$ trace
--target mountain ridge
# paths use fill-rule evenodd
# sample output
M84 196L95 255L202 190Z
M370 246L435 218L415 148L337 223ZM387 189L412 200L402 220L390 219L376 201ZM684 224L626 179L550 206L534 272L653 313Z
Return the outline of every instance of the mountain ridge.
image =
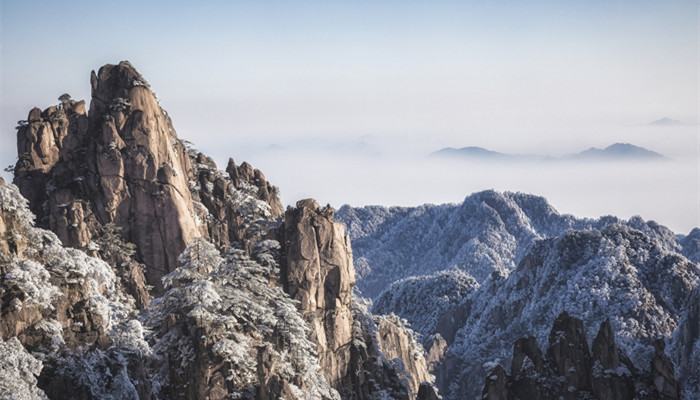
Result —
M522 162L554 162L577 161L654 161L669 160L669 158L658 153L629 143L621 143L617 142L603 149L593 147L578 153L571 154L558 157L552 156L532 154L516 154L502 153L490 150L480 147L471 146L458 149L447 147L434 152L428 155L429 158L435 158L460 160L469 161L495 161Z

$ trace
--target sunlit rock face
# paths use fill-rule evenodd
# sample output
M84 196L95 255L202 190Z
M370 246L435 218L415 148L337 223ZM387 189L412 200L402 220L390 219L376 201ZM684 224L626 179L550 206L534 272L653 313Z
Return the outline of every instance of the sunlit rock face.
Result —
M355 282L349 238L345 235L343 226L333 221L334 210L329 207L321 209L313 199L298 201L296 208L288 210L285 216L286 266L282 271L282 277L286 290L292 298L300 302L300 311L311 328L311 339L317 343L320 362L327 380L336 386L340 385L343 377L347 375L350 356L350 343L352 339L353 316L351 312L352 288Z
M177 137L167 114L158 104L146 81L127 61L116 65L106 65L91 76L92 97L89 114L85 112L84 102L65 101L57 107L50 107L42 113L35 109L29 113L28 124L18 130L18 151L21 155L15 169L15 181L24 196L28 198L40 224L54 231L65 245L85 250L95 237L99 236L102 225L112 223L119 227L124 238L135 244L138 257L146 266L146 279L159 290L161 277L175 267L176 257L197 233L187 177L190 166L184 147Z
M106 65L91 74L92 97L88 114L83 103L64 98L60 104L44 110L33 109L18 131L18 162L15 168L15 182L28 199L40 225L54 231L66 246L87 250L106 224L114 224L125 241L135 245L135 260L145 264L145 280L161 294L160 278L175 268L177 256L193 238L200 236L210 238L223 249L240 242L250 251L254 242L262 238L259 229L249 229L256 219L272 220L283 214L277 188L266 181L263 173L247 163L237 166L231 160L226 172L218 171L211 160L178 139L167 112L161 108L149 85L130 63L122 62L117 65ZM137 268L132 264L124 274L139 280ZM134 296L144 297L134 288Z

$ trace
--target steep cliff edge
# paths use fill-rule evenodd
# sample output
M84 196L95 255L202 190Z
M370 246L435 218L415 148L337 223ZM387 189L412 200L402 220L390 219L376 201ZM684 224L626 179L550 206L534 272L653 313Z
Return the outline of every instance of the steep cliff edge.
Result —
M190 168L184 148L175 135L170 119L160 106L143 77L127 61L116 65L106 65L91 76L92 97L89 114L85 113L84 102L65 101L57 107L50 107L41 114L36 108L30 112L27 125L18 130L18 151L21 157L15 168L15 182L28 200L41 225L54 231L65 245L85 250L99 233L102 224L112 223L121 228L123 237L135 244L138 257L147 267L145 274L149 283L160 289L160 277L175 268L176 256L197 233L186 175Z
M352 315L351 311L352 289L355 281L349 239L345 236L343 225L333 222L333 209L328 206L322 210L314 200L308 199L297 202L297 207L286 212L285 221L286 265L282 270L282 282L290 297L300 302L300 311L311 328L311 340L317 343L320 362L327 380L336 387L341 385L342 378L347 375L350 356L350 343L352 339Z
M299 310L311 329L310 339L317 344L320 364L326 378L345 398L366 399L381 392L391 393L396 398L408 398L418 392L420 384L430 379L420 345L416 343L410 331L392 320L373 316L364 309L353 304L359 299L353 299L352 290L355 280L349 237L345 235L344 226L333 221L334 211L329 205L322 209L313 199L297 201L297 208L290 208L286 211L284 232L286 261L281 266L281 276L284 288L291 297L299 302Z

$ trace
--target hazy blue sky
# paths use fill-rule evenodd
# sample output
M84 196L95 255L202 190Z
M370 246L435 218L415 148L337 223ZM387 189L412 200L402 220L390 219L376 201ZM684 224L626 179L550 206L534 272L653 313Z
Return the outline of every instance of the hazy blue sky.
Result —
M625 217L638 213L682 231L700 225L698 186L698 1L367 1L363 2L241 1L2 1L1 8L2 81L0 138L2 166L15 161L14 126L34 106L47 107L63 92L89 100L89 72L104 64L129 59L152 85L172 117L179 135L223 161L225 156L253 160L283 192L283 200L289 204L301 196L313 196L336 205L390 202L401 204L458 201L472 191L491 187L546 194L561 211L594 215L613 213ZM647 173L636 167L638 178L617 174L596 175L582 167L574 172L590 183L580 195L556 198L568 179L520 169L489 175L489 168L478 168L479 179L470 179L476 171L432 171L426 179L442 174L450 181L470 181L469 185L452 185L454 192L441 194L408 185L392 188L386 181L401 182L407 170L391 160L421 160L424 155L442 146L481 146L504 152L563 154L622 141L645 146L679 161L664 175L654 167ZM645 123L666 116L692 124L681 128L649 129ZM359 149L366 153L382 155L383 164L375 164L370 172L347 148ZM271 143L284 146L283 156L263 152ZM367 184L377 176L386 176L385 186ZM345 153L344 162L334 164L333 153ZM676 201L672 213L663 211L669 201ZM296 143L310 144L302 152ZM610 180L596 186L597 178Z

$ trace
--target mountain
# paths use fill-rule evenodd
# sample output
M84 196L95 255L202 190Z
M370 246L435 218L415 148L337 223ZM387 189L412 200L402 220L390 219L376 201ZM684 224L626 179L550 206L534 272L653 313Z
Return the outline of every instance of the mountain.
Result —
M238 165L230 158L224 172L211 159L177 137L167 112L161 108L148 83L128 61L106 66L91 74L92 97L88 113L83 102L61 95L60 104L41 110L35 107L18 127L18 160L13 184L0 186L0 386L0 398L53 399L222 399L226 398L349 399L392 398L436 398L422 348L413 332L398 317L371 315L364 300L353 295L355 273L349 241L330 206L322 208L312 199L303 200L283 211L276 187L268 183L263 173L245 162Z
M510 344L523 335L535 336L539 343L546 343L547 331L559 313L567 311L593 329L609 317L620 348L628 353L634 365L644 369L653 355L653 340L661 336L671 343L669 355L678 367L686 393L700 393L689 356L682 356L697 346L700 334L685 321L697 321L697 310L687 302L700 284L700 273L693 234L680 237L659 224L636 217L626 222L610 216L594 220L561 215L542 198L530 195L487 191L468 196L461 205L422 206L413 208L341 207L336 218L346 224L352 239L360 291L374 299L374 312L382 313L393 312L405 319L421 334L431 368L442 395L453 399L477 396L482 388L470 384L486 375L484 364L498 358L505 367L510 357Z
M648 125L655 126L674 126L683 125L682 121L672 119L665 117L661 118L661 119L650 122Z
M470 274L478 283L482 283L495 271L507 273L515 268L530 243L536 239L560 234L569 229L583 229L591 227L597 222L560 214L543 198L520 193L500 193L493 191L484 191L469 196L459 205L425 205L411 208L403 207L375 207L352 208L346 205L339 209L336 219L345 224L352 240L358 279L357 286L366 297L374 298L394 281L412 276L428 275L454 267Z
M626 143L616 143L604 149L591 148L581 152L561 157L557 157L529 154L508 154L496 152L479 147L466 147L458 149L452 148L444 148L430 154L429 158L440 159L471 161L517 162L540 162L563 161L586 161L590 162L611 161L643 161L668 160L668 158L658 153L636 146Z
M668 158L658 153L636 146L626 143L616 143L603 149L591 148L582 152L563 157L563 159L581 161L645 161L668 160Z
M168 113L160 106L147 81L126 61L91 72L91 105L61 95L60 103L42 110L35 107L18 127L18 155L13 184L0 183L0 398L43 399L375 399L428 400L444 399L521 397L622 398L630 394L671 398L699 396L700 300L700 229L680 236L661 225L636 216L626 221L610 216L587 220L558 213L544 198L520 193L479 192L465 198L464 203L413 207L321 207L314 199L303 199L283 210L278 189L250 164L229 159L225 170L176 134ZM610 152L624 154L638 152L623 145ZM549 344L543 356L538 346Z
M539 161L542 157L531 155L507 154L493 151L478 147L466 147L458 149L447 147L430 154L429 157L433 158L452 159L456 159L468 161Z

